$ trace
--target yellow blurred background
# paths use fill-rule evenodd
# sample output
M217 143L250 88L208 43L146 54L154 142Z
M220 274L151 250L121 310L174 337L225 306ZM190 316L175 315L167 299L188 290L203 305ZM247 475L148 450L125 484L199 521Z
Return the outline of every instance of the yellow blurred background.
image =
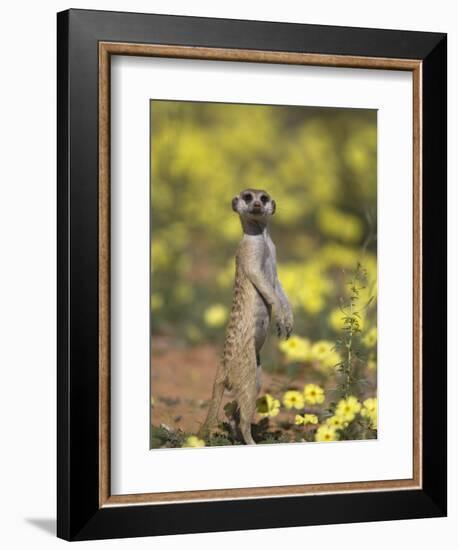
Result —
M377 173L377 113L373 110L159 101L151 103L151 236L152 422L193 432L202 421L224 335L224 327L230 307L234 270L234 252L242 234L238 217L231 209L231 198L246 187L264 188L277 202L277 211L271 222L270 232L277 248L279 277L294 308L295 337L289 347L281 346L273 333L262 352L262 364L270 386L279 378L289 388L298 377L332 387L333 343L341 332L343 324L340 302L348 295L348 279L359 260L367 271L367 286L361 292L361 303L376 295ZM374 303L361 314L362 340L365 351L367 388L362 395L376 390L376 308Z

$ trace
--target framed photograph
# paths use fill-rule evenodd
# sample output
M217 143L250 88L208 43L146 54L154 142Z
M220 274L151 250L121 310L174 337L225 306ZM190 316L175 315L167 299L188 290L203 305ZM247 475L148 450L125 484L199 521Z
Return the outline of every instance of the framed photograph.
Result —
M445 34L78 10L58 13L58 537L77 540L445 516L446 510L446 40Z

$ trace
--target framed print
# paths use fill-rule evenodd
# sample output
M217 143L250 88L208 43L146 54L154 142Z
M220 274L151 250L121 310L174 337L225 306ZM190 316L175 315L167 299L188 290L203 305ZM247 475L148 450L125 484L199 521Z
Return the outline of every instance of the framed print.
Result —
M58 537L77 540L441 516L446 514L446 42L444 34L78 10L58 13Z

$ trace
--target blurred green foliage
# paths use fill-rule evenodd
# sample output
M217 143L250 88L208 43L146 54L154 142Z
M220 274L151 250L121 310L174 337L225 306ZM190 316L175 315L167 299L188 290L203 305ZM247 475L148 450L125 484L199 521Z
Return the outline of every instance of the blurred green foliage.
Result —
M367 298L376 294L376 225L377 171L376 160L377 138L376 111L368 110L160 101L153 100L151 104L151 264L152 268L151 291L152 331L154 335L168 335L189 345L222 340L225 321L230 306L234 271L234 252L242 234L238 217L231 210L231 198L245 187L264 188L276 199L277 211L271 222L271 235L277 247L280 278L294 308L296 334L314 341L321 339L333 340L342 328L339 299L346 294L347 273L361 260L368 274ZM272 337L262 363L272 369L278 361L278 348ZM362 324L363 332L375 326L375 310L374 306Z

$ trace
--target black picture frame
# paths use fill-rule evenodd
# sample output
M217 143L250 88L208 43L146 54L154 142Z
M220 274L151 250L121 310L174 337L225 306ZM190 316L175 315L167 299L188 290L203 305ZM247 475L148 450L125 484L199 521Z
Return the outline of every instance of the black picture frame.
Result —
M58 84L57 92L58 288L58 364L57 535L65 540L79 540L266 528L445 516L447 507L446 458L446 165L446 83L447 38L445 34L266 22L79 10L67 10L57 15ZM422 489L333 494L109 507L99 506L99 400L98 221L98 45L100 41L191 46L421 60L422 64L422 131L421 135L422 205L422 269L421 296L423 327L421 367L422 383Z

